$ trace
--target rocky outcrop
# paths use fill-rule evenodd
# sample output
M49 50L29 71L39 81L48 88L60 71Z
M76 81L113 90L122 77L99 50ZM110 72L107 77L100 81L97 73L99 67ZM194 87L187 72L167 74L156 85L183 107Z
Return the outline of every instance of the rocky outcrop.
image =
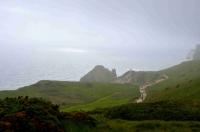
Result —
M113 70L111 71L103 66L102 65L98 65L96 66L95 66L93 70L88 73L80 79L80 82L111 82L117 78L116 70L115 69L111 69Z
M149 71L131 71L133 70L128 71L121 76L117 77L116 70L114 69L111 71L103 66L100 65L96 65L98 66L95 66L93 70L92 70L80 79L80 82L106 82L117 83L124 84L126 83L133 84L141 86L145 84L154 82L156 80L162 79L163 76L161 75L164 75L159 72Z

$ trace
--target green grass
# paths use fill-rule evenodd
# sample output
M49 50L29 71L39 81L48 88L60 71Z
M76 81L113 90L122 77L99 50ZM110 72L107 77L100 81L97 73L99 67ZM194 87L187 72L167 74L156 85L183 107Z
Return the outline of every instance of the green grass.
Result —
M108 107L117 105L127 103L135 100L133 99L139 96L139 91L137 86L125 84L99 83L84 83L76 82L54 81L41 81L33 85L21 88L17 90L9 91L1 91L0 94L0 98L11 97L24 96L37 97L41 97L46 99L54 103L55 104L61 104L61 109L64 111L85 110L91 110L97 108Z
M65 111L89 111L95 109L102 108L111 107L119 105L125 104L131 101L132 99L132 97L131 96L124 98L118 99L120 98L116 99L113 95L115 94L112 94L112 95L101 98L93 102L86 104L77 105L70 107L65 107L67 108L63 107L62 110Z
M165 74L170 78L156 85L151 86L148 90L147 92L148 94L146 102L150 102L148 101L152 102L162 100L183 100L183 101L187 100L196 101L200 101L200 71L200 61L198 60L196 61L192 61L184 62L178 65L162 71L161 72Z

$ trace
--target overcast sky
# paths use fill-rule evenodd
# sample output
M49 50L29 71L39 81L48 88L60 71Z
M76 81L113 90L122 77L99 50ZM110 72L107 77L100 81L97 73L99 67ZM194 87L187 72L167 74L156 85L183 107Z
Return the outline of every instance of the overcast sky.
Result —
M121 56L129 58L137 57L138 58L152 60L157 60L158 65L160 62L168 64L183 60L187 54L196 44L200 43L200 0L14 0L0 0L0 49L5 52L10 52L3 49L25 47L30 48L41 48L62 49L66 51L77 52L90 52L90 51L109 54L115 56Z

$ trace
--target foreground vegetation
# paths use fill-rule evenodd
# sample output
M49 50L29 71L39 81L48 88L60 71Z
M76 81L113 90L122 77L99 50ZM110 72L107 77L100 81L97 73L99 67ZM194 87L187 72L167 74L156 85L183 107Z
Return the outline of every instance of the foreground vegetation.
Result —
M0 100L0 132L42 132L46 131L53 132L76 131L89 131L89 129L95 126L95 120L92 118L86 113L63 113L59 111L59 106L51 103L40 98L33 98L23 97L21 96L17 98L5 98L4 100Z
M140 121L133 121L123 120L117 119L119 120L106 120L104 125L101 125L98 129L98 126L96 130L99 132L101 132L103 129L103 132L199 132L200 130L200 122L192 121L162 121L158 120Z
M81 132L123 132L144 132L148 131L152 132L157 131L167 131L180 132L178 131L187 132L200 131L200 122L198 122L200 119L200 104L190 105L178 104L175 102L164 102L150 103L132 104L122 105L117 107L107 108L95 110L88 112L72 112L68 113L59 111L59 106L55 105L50 102L40 98L31 98L21 96L17 98L6 98L0 101L0 132L15 132L19 131L28 132L42 132L46 131L53 132Z
M200 121L200 103L192 104L185 103L187 104L185 104L181 102L163 101L161 102L148 103L144 103L136 104L137 103L123 105L105 109L101 109L93 111L93 113L103 114L106 118L111 119L115 119L132 120L136 121L147 120L155 120L174 121Z
M126 132L147 132L145 131L151 132L158 131L158 132L162 131L169 132L187 132L200 131L200 103L195 102L197 103L193 104L188 102L183 103L183 102L162 101L160 102L149 103L133 104L128 104L105 109L98 109L90 112L90 114L96 119L102 123L99 128L105 130L103 131Z

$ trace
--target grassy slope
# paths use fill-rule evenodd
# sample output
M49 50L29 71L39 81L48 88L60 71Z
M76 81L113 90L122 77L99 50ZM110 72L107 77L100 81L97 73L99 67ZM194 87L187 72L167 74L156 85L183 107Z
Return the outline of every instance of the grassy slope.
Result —
M100 108L104 107L108 107L117 105L127 103L135 98L139 96L139 91L137 87L137 86L130 85L126 84L115 84L93 83L84 83L74 82L54 81L41 81L33 85L18 89L19 90L7 91L1 91L0 94L0 98L10 97L23 96L38 97L42 97L49 100L53 102L53 103L62 104L62 109L66 111L77 110L91 110L100 107Z
M92 110L98 108L113 107L113 106L125 104L131 101L132 99L132 97L130 96L125 97L125 96L123 97L122 95L121 97L117 99L116 97L115 99L115 94L117 93L114 93L112 94L96 100L90 103L86 104L82 104L73 106L69 108L67 107L63 107L62 110L65 111L73 111L82 110L87 111Z
M147 92L148 92L148 96L146 102L153 102L163 100L174 100L184 102L186 106L190 104L195 106L199 104L200 100L200 61L188 61L190 62L185 62L178 65L165 70L159 72L166 74L169 78L169 79L162 82L149 88ZM178 132L180 131L185 132L200 131L200 126L199 122L189 121L162 121L158 120L140 121L130 121L117 119L107 120L105 118L106 125L104 129L104 131L116 131L114 132L121 131L142 131L146 132L147 131L151 132L158 131L171 131ZM193 103L191 104L190 100L191 101L192 99ZM191 106L188 108L192 110ZM143 111L143 108L139 110Z
M200 101L200 71L200 61L187 61L189 62L184 62L178 65L162 71L161 72L165 73L169 78L169 79L165 81L153 86L148 89L148 96L146 101L150 101L167 100L187 100Z

